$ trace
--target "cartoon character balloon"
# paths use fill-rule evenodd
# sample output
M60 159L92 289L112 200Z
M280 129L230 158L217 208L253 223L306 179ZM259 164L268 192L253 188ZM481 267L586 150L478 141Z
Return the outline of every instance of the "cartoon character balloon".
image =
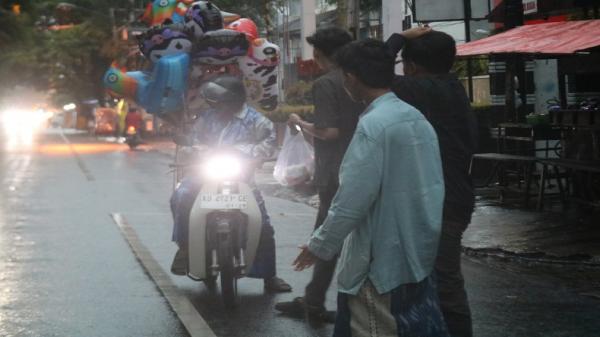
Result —
M224 26L222 13L217 6L207 1L198 1L191 4L185 15L184 19L185 25L189 30L193 36L193 37L198 38L202 37L206 32L220 29Z
M182 111L184 106L188 75L190 66L190 58L188 54L179 54L177 55L170 55L160 58L156 63L151 73L138 71L126 72L113 66L106 73L104 77L104 85L114 96L123 97L133 100L145 109L150 113L165 117Z
M195 43L192 54L193 58L204 64L218 64L223 65L228 64L237 63L239 58L245 56L248 52L249 44L246 38L245 34L227 29L212 31L206 33L199 39Z
M121 97L137 101L138 97L141 97L147 89L145 86L148 82L149 74L140 71L130 72L126 72L122 69L118 68L114 63L109 70L105 73L103 81L106 89L114 96Z
M150 29L139 37L139 46L141 51L148 59L154 63L158 62L163 56L176 55L186 53L190 53L192 48L192 42L186 33L178 30L173 26L158 26Z
M247 89L250 102L269 112L277 108L279 92L277 80L277 67L279 63L279 58L280 50L278 46L264 39L260 38L253 41L249 55L243 57L239 59L239 67L244 75L244 79Z
M153 26L168 23L183 23L185 14L187 11L188 7L192 2L192 0L155 0L148 4L141 20L150 26Z

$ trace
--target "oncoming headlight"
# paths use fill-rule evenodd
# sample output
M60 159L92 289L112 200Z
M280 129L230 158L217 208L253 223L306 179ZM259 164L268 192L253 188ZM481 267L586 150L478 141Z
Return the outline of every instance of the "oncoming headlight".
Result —
M224 155L217 155L209 158L202 167L204 175L208 178L212 180L232 180L239 177L242 171L241 163L240 160L232 156Z

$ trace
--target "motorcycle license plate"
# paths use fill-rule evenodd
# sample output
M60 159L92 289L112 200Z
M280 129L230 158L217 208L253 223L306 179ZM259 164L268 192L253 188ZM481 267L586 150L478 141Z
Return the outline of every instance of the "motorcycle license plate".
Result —
M248 196L245 194L200 194L200 204L201 208L206 209L246 209L248 201Z

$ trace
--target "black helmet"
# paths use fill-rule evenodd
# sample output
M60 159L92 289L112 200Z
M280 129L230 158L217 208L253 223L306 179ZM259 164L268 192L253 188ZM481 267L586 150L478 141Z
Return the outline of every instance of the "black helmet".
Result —
M239 77L228 75L220 76L202 85L200 89L201 96L210 104L230 104L234 105L246 103L246 90L243 82Z

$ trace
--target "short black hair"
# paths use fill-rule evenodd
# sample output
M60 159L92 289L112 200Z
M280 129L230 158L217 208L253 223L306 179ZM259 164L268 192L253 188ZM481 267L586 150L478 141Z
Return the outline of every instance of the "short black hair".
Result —
M343 70L356 76L364 84L372 88L390 88L394 77L395 59L388 50L384 42L373 39L366 39L361 41L352 42L340 50L336 58L337 63Z
M438 74L449 73L455 61L456 53L456 42L451 36L445 33L437 31L432 31L415 39L407 39L404 47L402 51L402 58L421 66L431 73Z
M352 37L348 31L337 27L330 27L319 29L312 35L307 37L306 40L309 44L323 53L327 58L332 58L339 49L352 41Z

